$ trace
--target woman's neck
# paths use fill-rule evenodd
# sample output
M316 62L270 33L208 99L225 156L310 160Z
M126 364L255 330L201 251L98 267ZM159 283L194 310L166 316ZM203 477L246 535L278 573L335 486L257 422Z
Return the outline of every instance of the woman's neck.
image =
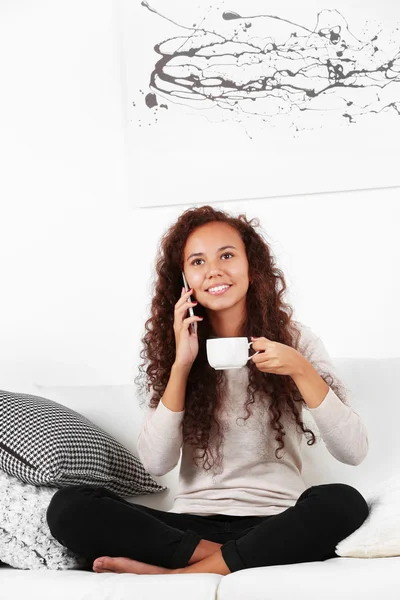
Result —
M210 324L215 336L220 337L240 337L245 335L245 331L244 328L246 320L246 314L242 311L238 312L238 311L233 312L232 308L225 311L220 311L216 312L212 311L207 311Z

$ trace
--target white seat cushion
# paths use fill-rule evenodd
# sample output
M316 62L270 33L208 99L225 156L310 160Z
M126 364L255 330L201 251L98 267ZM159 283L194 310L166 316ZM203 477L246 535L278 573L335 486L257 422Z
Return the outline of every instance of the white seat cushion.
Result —
M217 596L217 588L223 576L212 574L170 575L142 575L105 573L99 574L93 572L72 570L68 571L19 570L4 566L0 566L0 600L15 598L21 600L83 600L152 600L160 598L165 600L214 600Z
M387 600L400 600L400 557L372 559L334 558L326 561L274 566L242 570L223 578L220 584L218 592L218 600L307 600L311 598L327 600L376 600L380 598Z

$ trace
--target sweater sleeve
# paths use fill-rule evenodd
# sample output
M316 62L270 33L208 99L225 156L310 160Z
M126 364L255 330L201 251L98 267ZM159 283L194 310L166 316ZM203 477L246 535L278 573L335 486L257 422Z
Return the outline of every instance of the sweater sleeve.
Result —
M367 429L360 416L351 406L347 398L345 388L337 376L331 359L321 340L307 328L302 327L301 347L299 349L320 375L329 375L333 378L331 384L339 387L342 391L342 401L331 387L321 404L315 408L310 408L304 405L312 416L319 430L321 436L330 454L340 462L351 465L359 465L367 455L369 446Z
M137 443L137 449L139 457L144 467L151 475L158 476L164 475L172 470L177 464L179 460L182 443L182 424L184 411L176 412L172 411L165 406L161 399L157 407L153 408L148 406L141 429L138 436Z

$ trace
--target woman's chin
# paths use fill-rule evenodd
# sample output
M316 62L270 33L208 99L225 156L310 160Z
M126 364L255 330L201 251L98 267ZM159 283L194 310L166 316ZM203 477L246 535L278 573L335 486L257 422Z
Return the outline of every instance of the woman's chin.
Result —
M207 305L205 302L203 305L206 309L210 311L217 312L222 310L226 310L235 306L236 302L231 299L219 297L220 298L215 298L208 300Z

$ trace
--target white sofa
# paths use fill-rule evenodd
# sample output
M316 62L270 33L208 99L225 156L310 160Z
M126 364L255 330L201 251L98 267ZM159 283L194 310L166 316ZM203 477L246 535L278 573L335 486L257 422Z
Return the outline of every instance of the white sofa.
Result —
M400 600L400 557L365 559L339 557L322 562L266 567L239 571L224 577L214 574L162 575L98 574L85 571L18 570L4 565L0 566L0 600L17 599L43 600L147 600L159 598L175 600L243 600L308 600L312 598L323 600L377 600ZM355 486L366 497L376 484L398 472L400 465L400 359L336 359L335 363L342 380L351 391L351 399L354 409L361 414L368 428L370 445L369 454L360 466L343 465L330 455L321 441L310 448L304 443L304 479L307 487L321 483L342 482ZM136 399L136 388L132 385L104 387L79 387L37 388L28 392L48 397L78 411L112 434L134 452L136 436L143 414ZM158 480L169 487L168 491L157 494L132 498L134 502L165 510L171 507L177 480L179 464L175 470ZM307 413L309 421L317 432L311 416Z

